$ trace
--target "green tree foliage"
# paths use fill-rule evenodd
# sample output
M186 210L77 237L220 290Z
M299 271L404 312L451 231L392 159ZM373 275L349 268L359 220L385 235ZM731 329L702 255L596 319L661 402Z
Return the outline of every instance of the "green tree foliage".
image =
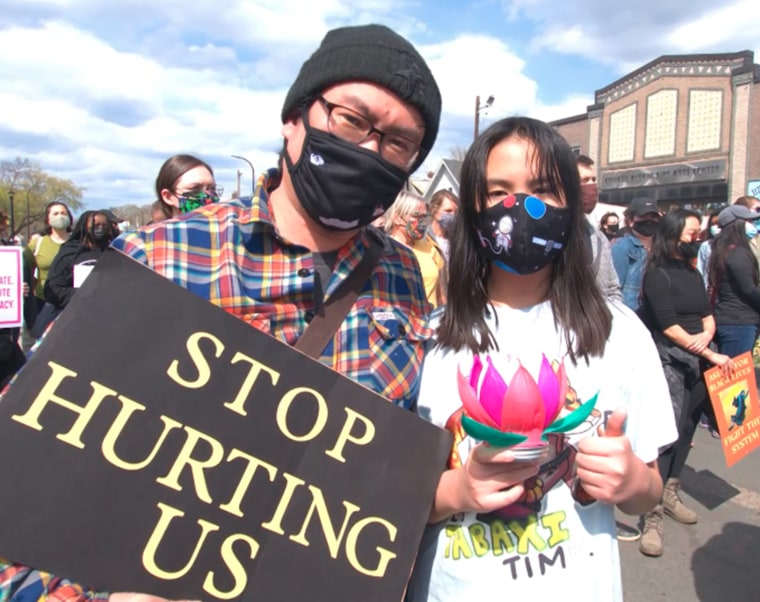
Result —
M38 164L26 158L17 157L14 161L5 161L0 163L0 197L3 203L0 207L10 212L9 191L14 191L14 235L20 233L26 235L27 231L33 234L44 226L45 209L48 203L58 201L65 203L73 213L78 213L85 205L82 200L83 188L76 186L72 181L56 177L44 172Z

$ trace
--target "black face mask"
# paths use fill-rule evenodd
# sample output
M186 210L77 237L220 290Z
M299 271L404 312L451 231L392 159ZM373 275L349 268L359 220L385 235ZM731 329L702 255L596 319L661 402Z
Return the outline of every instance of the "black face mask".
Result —
M388 209L402 188L408 176L406 171L386 161L378 152L374 152L345 141L327 132L312 128L304 114L303 121L306 132L300 156L295 166L291 161L286 148L284 158L299 202L313 221L330 230L343 231L356 229L369 224Z
M644 221L638 221L633 223L632 228L634 230L643 236L647 237L651 237L654 233L657 226L657 221L646 220Z
M677 248L678 253L686 260L691 260L697 257L701 244L700 240L687 243L681 242L678 243Z
M566 208L557 208L547 204L533 196L520 193L509 195L502 201L478 215L477 229L483 251L490 262L504 270L522 275L531 274L552 263L559 255L564 247L569 233L570 211Z
M610 225L604 226L604 230L608 233L613 234L617 233L619 229L619 225L617 224L614 224Z
M100 225L95 225L92 229L92 236L94 241L98 243L103 243L109 241L110 230L108 226Z

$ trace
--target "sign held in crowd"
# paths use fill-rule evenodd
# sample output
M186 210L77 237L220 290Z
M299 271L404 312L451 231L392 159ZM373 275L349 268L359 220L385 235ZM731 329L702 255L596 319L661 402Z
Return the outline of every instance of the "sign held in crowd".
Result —
M731 466L760 446L760 409L754 364L751 351L733 358L735 369L733 378L726 378L720 367L715 367L705 372L705 379L710 397L715 413L727 465Z
M0 405L0 456L11 458L0 493L0 507L15 520L0 523L0 554L96 588L114 591L142 591L167 597L212 600L401 600L450 444L449 435L293 349L260 332L115 251L107 251Z
M0 248L0 328L19 328L23 322L23 298L22 287L23 283L22 262L22 251L20 247L5 246Z

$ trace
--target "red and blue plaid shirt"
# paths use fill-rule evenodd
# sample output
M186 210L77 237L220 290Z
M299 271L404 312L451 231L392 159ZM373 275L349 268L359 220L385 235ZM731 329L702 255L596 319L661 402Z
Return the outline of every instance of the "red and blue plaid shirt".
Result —
M315 268L313 254L307 248L289 243L280 237L272 220L266 194L280 177L275 169L261 176L250 207L236 201L211 204L177 218L159 223L120 237L113 245L168 279L216 305L248 324L290 345L295 344L315 313ZM427 319L431 307L427 302L418 264L411 250L384 236L386 243L382 257L342 324L320 358L323 363L404 408L409 408L416 402L425 344L433 335ZM96 599L105 596L45 573L0 560L0 601L26 602L34 600L69 601ZM339 250L331 279L323 286L325 303L358 264L366 249L367 233L361 233Z

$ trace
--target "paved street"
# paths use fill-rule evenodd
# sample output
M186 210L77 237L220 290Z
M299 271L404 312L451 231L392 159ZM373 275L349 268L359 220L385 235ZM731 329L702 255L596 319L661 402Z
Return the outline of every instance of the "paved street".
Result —
M760 450L754 452L730 469L726 467L719 441L712 439L706 430L699 428L683 477L683 501L701 516L697 525L683 525L665 517L665 552L661 558L647 558L638 552L638 543L620 543L625 602L655 602L663 600L678 602L760 601L760 492ZM636 522L632 517L622 517L625 522Z

